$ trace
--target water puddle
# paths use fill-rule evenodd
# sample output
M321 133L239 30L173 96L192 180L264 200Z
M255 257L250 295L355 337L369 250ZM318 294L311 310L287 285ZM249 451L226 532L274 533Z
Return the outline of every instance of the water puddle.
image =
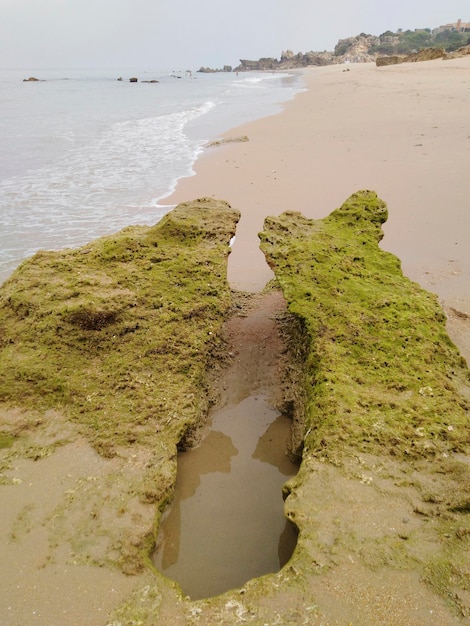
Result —
M285 454L291 426L290 419L272 408L264 395L250 395L237 403L215 410L211 417L209 432L197 448L179 454L175 498L162 520L154 560L155 566L168 577L178 582L184 593L194 600L219 594L230 589L240 587L249 579L277 571L289 560L296 543L296 531L283 515L282 485L299 469Z

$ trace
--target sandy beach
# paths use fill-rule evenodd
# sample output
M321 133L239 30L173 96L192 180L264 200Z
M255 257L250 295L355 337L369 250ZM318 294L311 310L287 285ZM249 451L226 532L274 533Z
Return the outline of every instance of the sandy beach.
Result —
M5 513L0 521L0 538L4 545L0 583L6 591L0 599L0 622L11 626L45 624L113 626L128 624L267 624L448 626L468 624L469 609L466 502L451 498L465 492L464 454L422 459L420 465L389 454L347 453L331 463L305 448L297 484L290 484L287 504L304 543L294 561L275 575L249 580L244 587L198 603L187 601L173 584L148 567L123 569L134 552L143 557L154 531L156 504L174 477L179 414L176 403L161 404L172 391L169 383L154 403L159 354L168 370L167 355L188 354L190 348L159 339L154 351L148 340L180 310L171 297L186 280L194 281L193 265L205 268L209 262L189 248L187 229L168 253L164 237L155 237L146 266L143 240L137 239L139 254L126 256L116 278L101 266L121 249L118 234L112 246L80 249L78 265L83 271L86 297L101 302L111 288L133 303L128 309L143 316L117 336L113 320L105 327L85 327L109 337L109 344L92 345L86 365L84 392L76 393L86 406L73 422L63 406L53 409L0 406L0 420L5 426L1 490ZM309 218L324 218L358 190L373 189L388 205L389 216L381 246L401 258L404 274L438 296L448 316L448 333L470 363L470 187L469 58L442 60L378 68L372 64L310 68L302 71L306 89L285 105L283 112L228 131L215 146L207 146L195 166L195 175L180 181L174 193L162 202L170 207L201 197L223 199L242 212L228 268L230 285L239 292L224 339L227 353L212 373L224 397L283 392L287 368L277 367L288 353L273 319L283 320L285 300L270 292L256 294L273 276L260 250L258 236L266 217L297 210ZM169 303L137 307L144 290L124 289L117 279L149 276L149 268L161 272L146 292L154 299L156 283ZM220 282L209 292L211 309L231 296L225 280L227 242L235 230L235 220L221 243L222 269L211 270ZM97 402L95 426L110 423L110 447L97 452L84 419ZM104 383L92 393L101 378L89 368L103 354L118 359L109 377L112 401L104 400ZM177 328L185 330L194 317L206 336L212 335L212 320L188 298L183 303L190 309ZM117 401L123 379L133 400L115 421L105 418ZM188 399L181 416L205 392L197 377L193 395L175 391L175 399ZM73 327L72 335L63 334L67 358L84 335ZM116 439L124 417L129 417L129 439ZM418 408L425 400L431 387L423 386L416 395ZM465 520L453 535L446 532L453 518ZM144 371L142 345L150 351L151 367ZM128 231L122 248L126 253L134 243ZM51 351L63 335L55 333L46 348ZM133 360L122 375L123 353ZM144 324L145 342L132 347L141 337L139 324ZM203 274L203 287L194 293L207 293L208 278ZM167 317L146 319L150 309ZM143 271L133 270L133 263L142 263ZM67 263L56 284L69 272ZM39 358L33 353L31 372ZM220 325L229 310L220 312ZM142 480L149 475L151 490Z
M466 358L470 360L470 265L468 239L470 228L468 163L470 159L470 131L468 121L468 105L470 97L470 57L446 61L440 60L377 68L374 64L310 68L302 72L307 90L286 104L282 113L231 130L224 139L248 135L249 142L231 142L208 148L196 164L194 176L181 180L174 193L162 202L171 205L197 197L210 196L226 200L243 213L229 265L229 280L236 289L259 291L272 276L259 249L257 236L267 215L276 215L288 210L299 211L310 218L322 218L339 206L351 194L360 189L374 189L388 205L389 215L382 247L400 257L405 275L437 294L449 317L449 332Z

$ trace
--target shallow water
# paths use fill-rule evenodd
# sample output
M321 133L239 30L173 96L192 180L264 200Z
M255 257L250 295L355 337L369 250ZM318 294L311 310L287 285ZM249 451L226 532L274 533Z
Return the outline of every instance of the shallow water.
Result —
M159 79L158 84L131 83L117 80L120 70L47 70L35 72L42 82L24 83L22 72L0 69L0 284L23 259L42 249L57 249L80 246L102 235L113 233L130 224L155 224L171 207L159 205L159 200L170 194L179 179L193 174L193 165L206 142L232 127L274 113L302 87L298 74L249 73L237 76L233 73L182 75L179 80L163 70L135 70L134 75L147 79Z
M179 454L175 498L161 524L154 564L168 577L178 582L184 593L194 600L219 594L229 589L242 586L247 580L268 573L278 571L289 560L296 543L296 531L283 515L282 485L297 472L298 467L285 455L292 421L270 406L263 395L250 395L236 404L218 409L211 415L209 432L197 448Z

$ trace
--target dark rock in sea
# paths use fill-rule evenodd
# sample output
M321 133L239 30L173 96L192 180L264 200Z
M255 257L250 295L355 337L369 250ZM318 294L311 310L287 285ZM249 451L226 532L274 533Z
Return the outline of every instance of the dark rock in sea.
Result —
M42 82L41 80L35 77L30 77L26 79L23 79L23 82Z
M143 83L159 83L159 81L155 79L151 79L153 80L146 80L140 81Z
M136 77L131 77L129 80L129 82L133 83L137 83L138 82L138 78Z

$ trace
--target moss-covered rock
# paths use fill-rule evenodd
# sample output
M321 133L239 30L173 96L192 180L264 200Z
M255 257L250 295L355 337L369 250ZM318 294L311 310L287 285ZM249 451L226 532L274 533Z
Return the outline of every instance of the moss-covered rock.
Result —
M182 438L205 418L208 406L207 372L223 321L230 307L231 296L225 273L230 244L240 213L221 200L201 199L178 206L153 227L130 227L78 249L55 252L40 252L23 263L0 288L0 416L21 414L28 417L0 424L0 446L14 455L25 455L23 448L38 447L30 438L38 423L46 428L51 409L61 414L103 457L120 459L145 458L141 472L130 470L132 479L114 478L123 490L118 500L128 503L135 499L149 506L141 537L127 543L124 530L118 527L107 551L120 554L112 559L129 572L142 567L143 548L149 550L156 508L163 509L174 488L176 448ZM92 527L85 532L101 534ZM104 532L112 534L110 525Z
M132 227L78 249L58 252L40 252L24 263L2 287L0 294L0 400L5 403L47 408L63 407L72 421L78 422L96 447L111 454L120 445L151 442L158 430L171 418L177 439L198 416L197 405L205 400L205 372L208 356L230 303L230 292L226 279L226 262L239 213L224 203L204 199L177 207L153 227Z
M294 448L302 458L299 473L284 486L286 516L299 528L298 544L289 563L278 573L251 580L239 590L175 607L173 621L183 624L318 624L337 623L386 624L411 622L460 624L470 614L468 572L470 566L468 504L469 467L468 460L468 369L445 333L444 317L435 297L403 276L398 258L378 248L387 214L386 205L371 191L356 193L324 220L309 220L294 212L266 219L260 244L286 297L292 318L283 328L290 331L291 365L284 404L294 412ZM168 609L155 588L153 597L144 589L116 611L115 622L159 624ZM417 617L415 606L426 606L426 612Z
M21 457L40 462L64 443L77 444L77 432L103 456L103 471L77 480L43 523L50 535L49 563L66 555L67 566L84 565L117 566L127 574L141 573L142 586L120 603L108 622L115 624L240 624L412 623L417 606L424 606L423 624L461 624L470 614L468 573L470 566L468 369L445 332L445 320L436 298L403 276L398 258L378 248L388 210L374 192L357 192L326 219L313 221L293 212L266 220L260 243L289 304L292 365L284 404L295 414L293 449L303 458L298 475L285 485L285 512L299 530L298 544L290 561L280 572L249 581L240 589L194 603L183 597L177 586L152 569L149 557L160 512L171 497L175 478L177 446L205 414L208 402L206 373L231 301L226 278L226 259L239 215L225 203L204 199L178 206L153 228L133 227L74 251L43 252L24 263L0 289L0 476L10 480L9 463Z
M308 398L305 416L303 445L313 453L327 456L345 446L369 452L377 452L406 457L468 451L470 446L468 389L469 373L462 358L446 334L445 317L436 297L403 276L398 258L377 246L383 235L381 225L387 218L387 206L372 192L365 191L353 195L341 207L323 220L309 220L297 213L286 213L276 218L267 218L261 238L261 246L283 290L291 311L304 329L304 337L307 347L303 387Z
M293 561L300 569L320 555L324 563L331 563L318 539L322 535L321 510L330 507L340 524L344 524L342 538L367 566L415 569L433 589L452 601L465 617L470 614L467 600L470 584L462 582L470 564L468 542L460 540L470 532L468 519L470 468L469 372L465 362L446 334L444 314L436 298L402 275L399 259L378 247L383 235L381 226L387 219L387 207L374 192L361 190L323 220L310 220L293 211L265 221L260 244L288 302L288 308L297 320L292 338L294 352L304 359L291 383L299 389L292 395L306 400L297 410L294 447L303 455L300 471L285 487L288 514L300 529L299 542ZM414 494L413 515L424 515L435 522L414 533L399 533L398 538L414 539L405 545L386 531L375 547L367 536L377 524L373 517L385 504L381 496L390 489L378 476L383 471L404 489L400 498ZM359 485L376 486L367 517L347 523L343 503L346 491L351 493L350 507L368 508L366 496ZM334 468L342 468L342 475L356 478L337 492L338 476L333 479ZM432 554L423 546L433 544Z

